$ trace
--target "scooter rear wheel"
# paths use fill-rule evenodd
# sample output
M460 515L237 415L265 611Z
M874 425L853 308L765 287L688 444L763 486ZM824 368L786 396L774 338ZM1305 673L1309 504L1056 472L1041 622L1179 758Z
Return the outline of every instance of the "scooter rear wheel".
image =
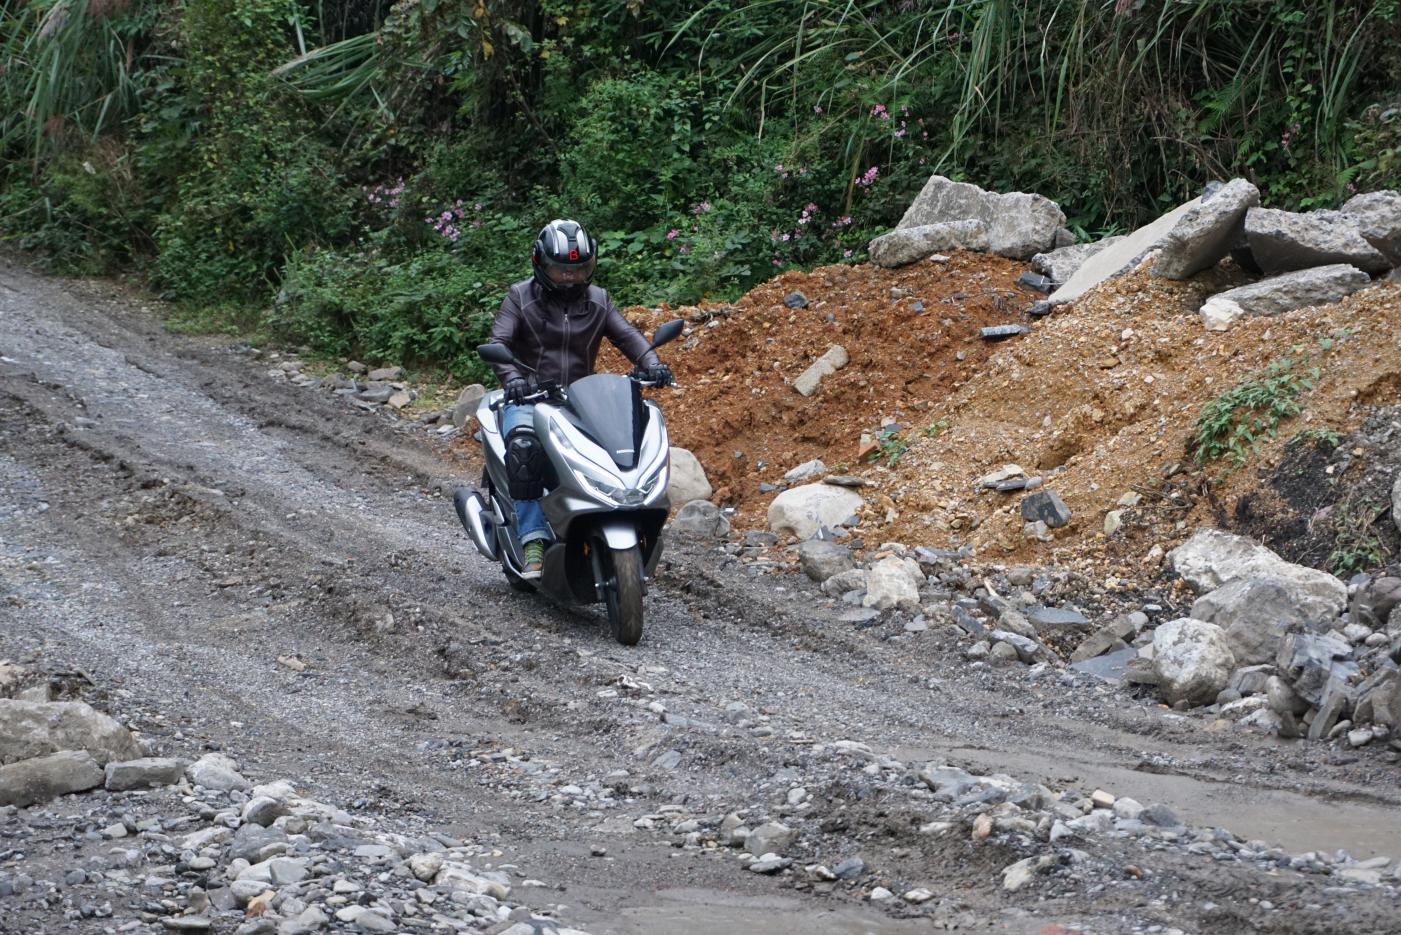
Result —
M612 579L605 591L605 601L612 634L621 645L635 646L641 638L643 626L643 606L642 561L639 548L634 546L626 549L609 549L604 553L609 555L611 562Z

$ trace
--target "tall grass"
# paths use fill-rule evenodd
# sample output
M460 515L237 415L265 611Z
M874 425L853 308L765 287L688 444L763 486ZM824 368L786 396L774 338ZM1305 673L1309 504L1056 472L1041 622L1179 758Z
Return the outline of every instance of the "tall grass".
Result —
M699 43L696 65L714 87L726 88L729 102L750 109L760 127L781 114L800 122L813 106L859 113L860 106L898 98L926 106L945 120L948 140L935 168L958 166L973 138L996 138L1009 128L1037 121L1047 147L1066 146L1114 166L1197 163L1203 174L1221 174L1240 165L1246 148L1267 142L1263 132L1290 127L1292 137L1341 170L1347 115L1358 111L1358 89L1397 83L1380 52L1401 40L1394 0L1169 0L1136 4L1128 0L931 0L893 4L879 0L756 0L736 6L727 0L711 0L677 25L670 44Z

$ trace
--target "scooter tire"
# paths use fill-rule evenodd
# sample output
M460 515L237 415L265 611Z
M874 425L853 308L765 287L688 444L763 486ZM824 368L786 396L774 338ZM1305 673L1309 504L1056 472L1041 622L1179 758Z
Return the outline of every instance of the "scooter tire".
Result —
M606 603L611 632L621 645L634 646L640 641L643 628L643 586L642 562L640 550L637 546L625 549L610 549L613 577L612 586L606 590Z

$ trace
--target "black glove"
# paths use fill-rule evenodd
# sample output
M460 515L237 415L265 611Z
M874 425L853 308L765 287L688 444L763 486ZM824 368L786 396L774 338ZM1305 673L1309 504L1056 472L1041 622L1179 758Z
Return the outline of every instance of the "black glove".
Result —
M536 392L537 388L534 381L526 378L517 378L508 381L504 386L505 400L507 404L520 405L524 403L526 397Z
M640 381L647 382L659 387L669 386L675 382L672 372L666 364L660 364L651 367L637 367L634 371L633 376Z

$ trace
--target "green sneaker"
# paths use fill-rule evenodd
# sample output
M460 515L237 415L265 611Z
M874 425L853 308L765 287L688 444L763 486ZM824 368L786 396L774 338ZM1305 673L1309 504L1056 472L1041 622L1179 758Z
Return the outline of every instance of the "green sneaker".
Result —
M524 549L524 568L520 576L524 579L537 579L541 576L546 543L542 540L534 540L525 544Z

